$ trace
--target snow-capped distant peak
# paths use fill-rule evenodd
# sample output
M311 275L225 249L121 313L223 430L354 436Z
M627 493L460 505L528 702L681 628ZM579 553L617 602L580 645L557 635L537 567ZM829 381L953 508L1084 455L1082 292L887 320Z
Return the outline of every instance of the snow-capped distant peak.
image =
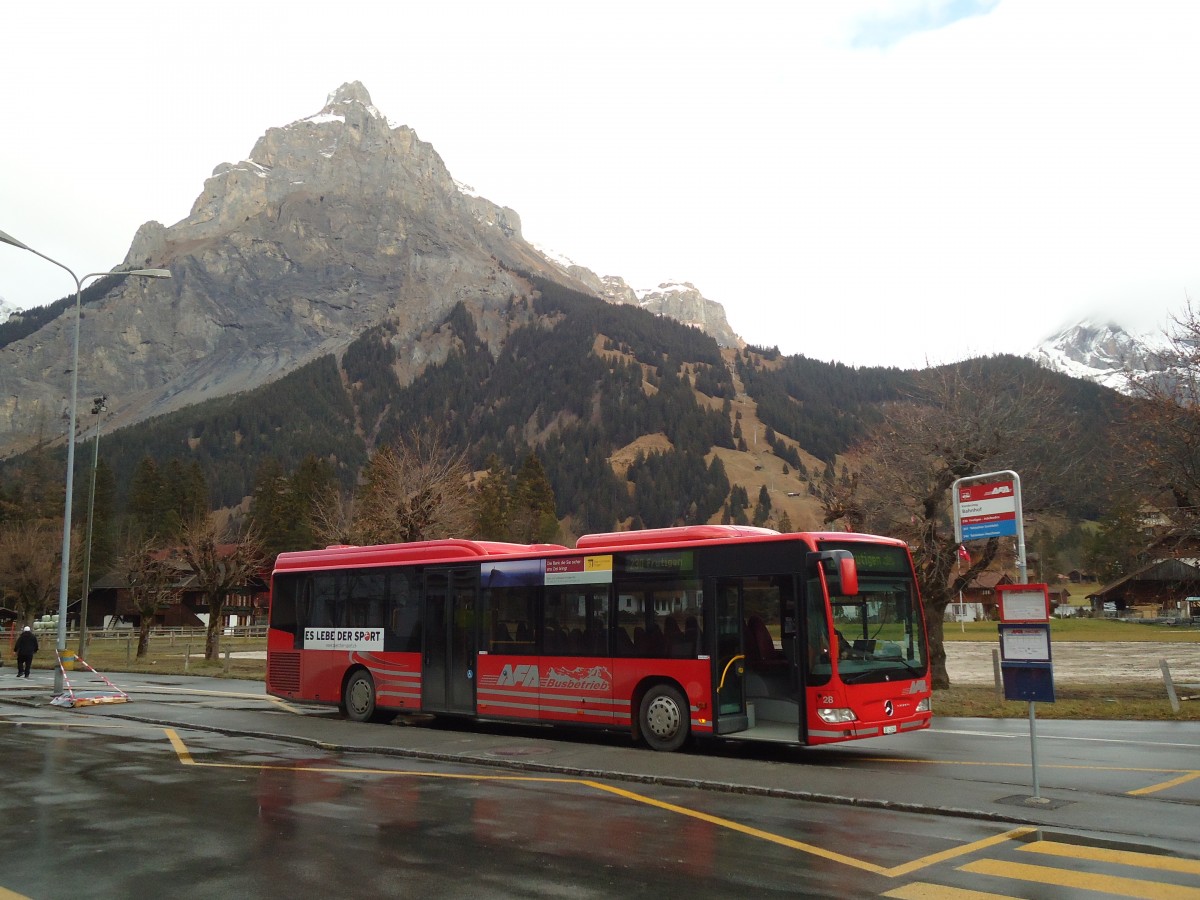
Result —
M641 299L656 294L660 295L676 293L697 292L697 288L691 283L673 279L659 283L656 287L651 288L635 289L635 294Z
M1169 366L1170 353L1168 340L1161 330L1147 330L1135 335L1114 321L1084 320L1047 338L1028 355L1045 367L1081 379L1093 381L1118 390L1128 389L1130 374L1162 371Z
M551 249L537 243L531 244L542 256L566 270L577 266L576 262L561 252Z
M9 318L22 312L22 309L13 303L7 301L4 297L0 297L0 324L6 322Z

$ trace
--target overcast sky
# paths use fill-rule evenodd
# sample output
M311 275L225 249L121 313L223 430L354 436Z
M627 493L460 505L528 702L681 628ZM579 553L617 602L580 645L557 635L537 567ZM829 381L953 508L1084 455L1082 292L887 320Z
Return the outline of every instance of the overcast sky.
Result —
M244 160L264 130L311 115L344 82L360 80L382 113L434 145L455 178L521 215L526 239L639 287L685 279L725 307L731 326L749 342L855 365L923 366L991 352L1023 353L1061 326L1092 314L1151 328L1200 294L1200 5L1192 2L1050 2L1043 0L888 2L589 2L385 2L50 0L6 6L0 56L7 107L0 144L0 229L83 274L120 265L141 222L183 220L216 164ZM68 275L28 253L0 244L0 297L19 307L45 304L74 291Z

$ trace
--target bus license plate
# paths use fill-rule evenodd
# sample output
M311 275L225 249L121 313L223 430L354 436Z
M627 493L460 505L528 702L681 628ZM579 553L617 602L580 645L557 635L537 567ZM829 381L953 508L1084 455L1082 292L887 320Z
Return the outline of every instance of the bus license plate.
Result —
M898 725L887 725L883 727L883 734L895 734L898 730Z

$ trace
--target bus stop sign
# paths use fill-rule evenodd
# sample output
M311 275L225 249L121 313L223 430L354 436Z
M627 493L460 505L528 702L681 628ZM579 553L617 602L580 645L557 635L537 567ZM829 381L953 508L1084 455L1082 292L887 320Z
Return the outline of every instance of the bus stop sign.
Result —
M965 541L1002 536L1013 536L1017 534L1017 496L1013 481L995 481L986 483L959 486L954 499L956 524L961 534L959 541Z

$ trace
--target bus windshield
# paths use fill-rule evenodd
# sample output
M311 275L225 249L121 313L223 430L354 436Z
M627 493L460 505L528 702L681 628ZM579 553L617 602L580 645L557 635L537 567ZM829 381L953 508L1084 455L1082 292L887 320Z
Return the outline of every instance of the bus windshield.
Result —
M830 600L837 645L837 669L842 681L847 684L883 681L913 677L925 671L926 663L923 652L922 623L910 578L860 576L858 595L852 597L832 596Z

